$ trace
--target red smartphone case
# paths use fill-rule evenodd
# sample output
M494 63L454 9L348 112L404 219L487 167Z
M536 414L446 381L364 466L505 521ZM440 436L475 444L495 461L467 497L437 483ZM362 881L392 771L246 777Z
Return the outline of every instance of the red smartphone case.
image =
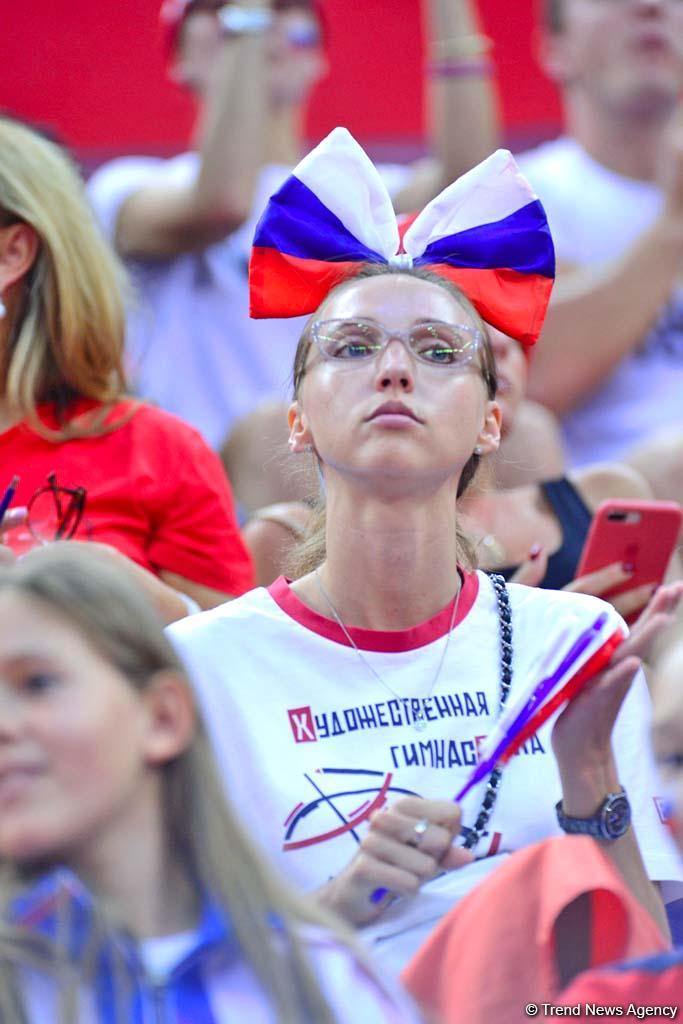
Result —
M599 505L592 522L576 573L576 577L597 571L613 563L633 566L631 578L610 591L611 596L646 584L659 585L663 580L670 560L675 550L683 518L681 507L676 502L619 500L611 499Z

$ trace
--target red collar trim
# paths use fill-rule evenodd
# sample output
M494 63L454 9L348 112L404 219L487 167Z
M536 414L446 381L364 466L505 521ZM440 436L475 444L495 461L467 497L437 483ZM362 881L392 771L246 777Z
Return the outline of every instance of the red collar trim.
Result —
M399 653L421 648L447 634L452 614L452 601L447 606L427 621L405 630L381 631L348 626L348 632L359 649L367 651ZM334 620L321 615L304 604L291 588L289 580L281 576L267 589L270 596L282 611L305 628L327 639L348 647L349 642L341 628ZM461 568L462 589L454 627L463 621L473 606L479 590L479 581L476 573L465 572Z

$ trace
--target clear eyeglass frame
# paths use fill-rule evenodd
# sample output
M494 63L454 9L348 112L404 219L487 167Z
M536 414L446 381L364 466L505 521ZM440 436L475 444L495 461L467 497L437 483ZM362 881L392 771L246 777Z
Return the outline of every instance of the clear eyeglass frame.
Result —
M440 321L427 321L416 324L407 332L391 330L373 320L355 318L314 321L311 329L312 337L323 358L336 365L351 367L366 364L383 352L392 340L399 340L420 363L448 371L459 371L477 363L483 340L481 332L475 328L464 324L451 324Z

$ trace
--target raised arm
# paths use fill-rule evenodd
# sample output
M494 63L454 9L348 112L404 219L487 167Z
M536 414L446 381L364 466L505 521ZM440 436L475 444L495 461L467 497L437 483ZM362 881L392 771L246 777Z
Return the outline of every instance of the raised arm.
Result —
M640 665L640 659L648 657L657 636L672 624L683 593L683 584L671 584L660 589L634 627L630 635L617 650L606 671L596 678L560 715L553 729L552 742L562 784L562 810L571 818L586 819L594 816L607 794L618 792L621 782L613 751L611 734L618 713ZM660 894L648 878L633 827L618 839L599 843L635 896L655 920L665 938L669 937L668 924Z
M529 395L560 415L564 415L595 391L624 358L637 348L661 312L683 267L683 124L681 120L668 140L668 148L662 159L664 196L664 207L656 223L618 259L602 265L583 268L560 268L542 338L533 362L529 384Z
M118 215L115 238L118 250L124 256L166 258L214 243L239 228L249 215L258 173L263 163L264 145L267 134L268 99L267 32L224 37L221 53L211 78L200 121L198 134L200 170L194 183L178 185L161 181L143 186L124 201ZM248 0L239 7L268 8L270 4Z
M498 103L492 77L493 67L489 54L492 42L482 33L475 0L423 0L423 14L425 25L425 89L428 108L429 129L434 158L416 163L413 180L395 199L397 212L410 212L419 208L454 180L492 153L499 144L500 128Z

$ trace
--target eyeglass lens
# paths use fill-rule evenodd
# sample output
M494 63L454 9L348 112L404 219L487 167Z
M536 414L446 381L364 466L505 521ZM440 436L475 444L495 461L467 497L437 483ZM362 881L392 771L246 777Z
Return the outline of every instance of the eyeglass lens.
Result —
M314 328L315 338L323 352L329 358L335 360L366 360L372 358L384 348L392 338L400 338L420 361L434 365L451 366L463 366L471 361L478 347L478 333L465 325L454 325L438 322L429 322L416 325L406 334L389 331L381 325L361 320L329 320L318 322Z

